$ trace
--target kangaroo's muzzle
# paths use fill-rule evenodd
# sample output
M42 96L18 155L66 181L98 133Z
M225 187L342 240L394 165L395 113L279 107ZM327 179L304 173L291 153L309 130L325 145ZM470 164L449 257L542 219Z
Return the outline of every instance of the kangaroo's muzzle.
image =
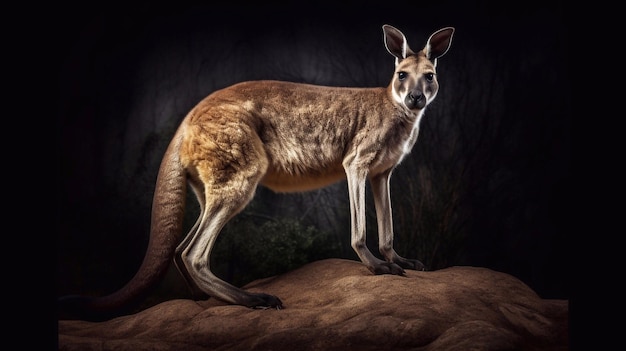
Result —
M405 100L405 104L408 108L412 110L415 109L421 109L425 107L427 100L421 90L416 89L411 91L406 95Z

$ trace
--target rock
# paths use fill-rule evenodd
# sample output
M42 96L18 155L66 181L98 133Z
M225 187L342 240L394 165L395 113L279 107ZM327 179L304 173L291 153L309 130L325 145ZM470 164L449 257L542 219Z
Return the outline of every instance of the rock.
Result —
M119 317L103 322L64 320L58 321L58 350L69 350L343 350L567 350L569 346L569 321L568 300L544 300L521 281L510 275L479 267L458 266L427 272L407 270L406 276L373 275L359 262L340 259L329 259L312 263L282 275L255 281L245 286L247 290L272 294L280 297L286 308L261 310L226 304L214 299L199 301L180 299L164 302L135 314Z

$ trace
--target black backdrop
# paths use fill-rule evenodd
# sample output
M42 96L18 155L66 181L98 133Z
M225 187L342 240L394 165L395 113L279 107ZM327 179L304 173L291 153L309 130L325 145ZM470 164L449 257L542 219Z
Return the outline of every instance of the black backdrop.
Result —
M78 8L57 23L57 125L58 177L57 294L80 293L103 294L116 289L131 277L141 261L147 243L150 203L159 160L174 130L189 109L211 91L244 80L269 78L330 85L387 86L394 62L383 46L381 25L388 23L402 29L414 49L420 49L429 34L447 25L457 28L451 50L439 63L440 96L427 113L413 156L427 157L435 135L446 136L446 129L454 129L455 140L466 140L461 162L440 150L444 157L438 163L448 177L466 185L462 203L465 233L464 254L446 264L482 266L514 274L546 298L571 298L569 258L571 190L570 186L571 118L567 64L568 26L562 6L545 2L502 3L441 1L435 4L424 2L382 2L379 6L347 2L342 5L306 3L274 5L156 6L128 9L109 7ZM440 138L441 148L456 150Z

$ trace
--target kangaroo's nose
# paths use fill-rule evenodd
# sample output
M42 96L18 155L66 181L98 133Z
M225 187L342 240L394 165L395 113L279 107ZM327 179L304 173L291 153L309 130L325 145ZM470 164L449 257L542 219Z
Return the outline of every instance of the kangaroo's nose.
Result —
M422 92L420 91L413 91L409 93L410 98L415 101L416 101L422 98L423 96Z
M406 105L411 109L420 109L424 107L426 102L424 95L421 90L414 90L410 91L406 98Z

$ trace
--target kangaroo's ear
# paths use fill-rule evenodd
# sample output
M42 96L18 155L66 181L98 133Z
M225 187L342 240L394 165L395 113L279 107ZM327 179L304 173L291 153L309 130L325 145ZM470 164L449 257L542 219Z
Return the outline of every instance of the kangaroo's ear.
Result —
M384 34L384 42L387 49L389 53L396 57L396 64L401 60L414 53L409 47L406 39L403 33L395 27L386 24L382 26Z
M427 58L434 62L438 58L444 55L448 51L450 47L453 34L455 30L453 27L447 27L439 30L433 33L429 38L426 45L423 50Z

